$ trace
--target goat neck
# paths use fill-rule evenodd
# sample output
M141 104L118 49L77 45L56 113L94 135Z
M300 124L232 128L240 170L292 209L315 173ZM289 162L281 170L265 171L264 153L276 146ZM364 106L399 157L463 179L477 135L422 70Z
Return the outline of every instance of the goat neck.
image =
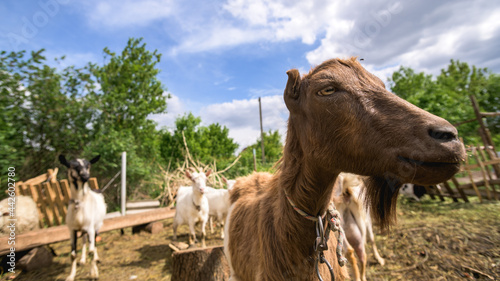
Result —
M198 207L200 206L204 195L197 187L193 186L192 191L193 189L193 197L192 195L193 204Z
M313 163L315 161L304 160L300 165L291 165L281 172L280 177L280 184L298 208L313 216L323 215L326 211L331 200L332 193L334 184L339 173L326 170ZM284 204L289 204L286 199ZM284 192L280 197L284 197Z

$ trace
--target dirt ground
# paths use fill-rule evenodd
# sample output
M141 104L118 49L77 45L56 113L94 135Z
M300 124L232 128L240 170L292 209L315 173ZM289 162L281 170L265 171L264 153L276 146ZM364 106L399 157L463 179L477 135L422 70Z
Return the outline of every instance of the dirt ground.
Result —
M376 238L379 251L387 264L383 267L377 264L371 253L371 247L369 247L367 280L500 280L500 203L454 203L450 200L443 203L438 200L426 199L421 202L411 202L401 197L398 209L398 224L392 228L388 234L377 234ZM118 230L102 234L102 241L97 244L101 261L99 265L100 280L170 280L172 251L168 246L172 238L171 220L165 220L164 224L165 228L162 232L154 235L146 233L132 234L131 229L125 229L123 236ZM68 241L50 245L57 255L50 267L31 272L19 272L14 275L7 274L2 276L0 280L64 280L70 270L70 245ZM207 245L223 245L217 228L213 235L207 228L208 238ZM88 265L78 267L76 280L89 280L90 269ZM179 241L187 242L187 227L180 227L179 232Z

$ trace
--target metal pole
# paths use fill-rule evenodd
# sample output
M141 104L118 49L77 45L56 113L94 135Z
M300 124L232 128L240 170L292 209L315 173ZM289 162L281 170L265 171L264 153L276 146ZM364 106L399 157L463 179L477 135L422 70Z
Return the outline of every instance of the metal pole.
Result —
M262 115L261 100L260 96L258 100L259 102L259 109L260 121L261 137L261 141L262 159L262 164L265 164L265 158L264 141L263 124Z
M256 156L256 151L257 150L253 149L253 157L254 167L254 171L257 171Z
M121 180L121 214L124 216L126 213L126 152L122 152L122 161Z

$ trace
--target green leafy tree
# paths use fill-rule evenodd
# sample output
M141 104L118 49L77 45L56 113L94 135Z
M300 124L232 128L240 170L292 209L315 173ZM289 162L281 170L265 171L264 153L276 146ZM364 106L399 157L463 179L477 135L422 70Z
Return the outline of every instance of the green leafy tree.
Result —
M253 152L255 149L257 169L259 171L271 171L275 163L281 158L283 151L283 145L281 141L281 136L277 130L271 132L271 130L263 134L264 143L265 163L262 163L262 152L261 139L257 140L257 142L249 146L241 153L241 157L238 163L229 171L228 175L235 177L250 174L254 169L254 161Z
M216 123L208 126L200 126L201 122L201 118L190 113L176 119L176 127L173 133L165 131L162 138L161 153L166 162L177 163L184 161L185 149L183 135L184 134L187 146L192 157L199 160L204 163L212 162L215 160L223 163L227 163L234 153L238 146L233 139L228 136L229 132L227 128Z
M0 122L3 126L4 133L2 134L3 146L1 165L15 166L19 175L23 180L46 172L47 168L54 168L57 164L56 154L62 151L67 151L78 154L89 141L89 129L86 125L90 122L93 112L84 96L85 88L92 83L87 68L78 69L74 67L69 67L60 71L46 64L43 49L32 53L27 59L24 51L7 53L3 51L0 56L0 89L1 95L0 102L3 112Z
M131 182L137 182L153 172L152 165L160 151L159 147L161 134L156 130L156 123L147 117L151 114L165 113L169 96L165 92L165 88L157 77L160 71L157 66L162 56L156 50L152 52L147 50L146 45L141 39L132 39L127 42L126 48L119 55L105 48L104 52L107 63L102 66L91 64L90 69L99 87L92 90L89 95L97 112L92 123L93 142L85 150L85 155L96 154L102 154L101 169L104 173L116 171L122 151L127 151L128 164L126 169Z

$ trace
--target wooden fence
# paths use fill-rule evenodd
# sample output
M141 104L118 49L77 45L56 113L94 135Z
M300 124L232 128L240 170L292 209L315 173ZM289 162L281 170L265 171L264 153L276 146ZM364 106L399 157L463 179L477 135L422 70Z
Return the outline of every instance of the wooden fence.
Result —
M478 197L480 203L484 200L500 200L500 159L492 147L488 146L467 147L468 156L464 164L462 165L461 172L456 175L449 180L440 184L441 188L428 188L427 190L431 198L439 197L443 202L445 197L450 197L457 203L459 198L465 202L469 202L468 196L474 196ZM471 163L472 161L476 163ZM461 177L456 176L461 175Z

